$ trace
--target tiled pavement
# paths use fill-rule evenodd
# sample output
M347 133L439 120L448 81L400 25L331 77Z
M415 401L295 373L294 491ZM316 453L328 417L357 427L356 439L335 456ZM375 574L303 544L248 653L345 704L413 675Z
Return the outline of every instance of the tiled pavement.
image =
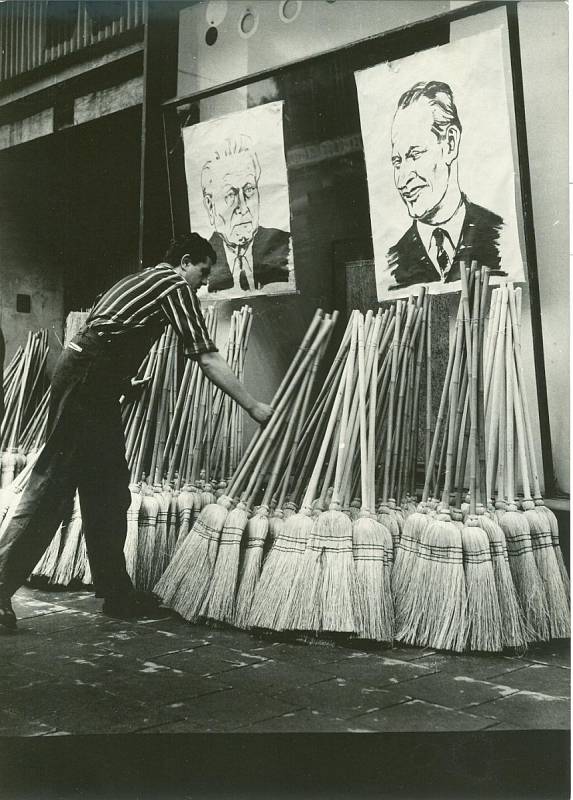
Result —
M109 620L100 613L100 603L88 592L48 592L24 587L14 598L19 623L18 633L0 636L0 736L35 737L90 733L297 732L497 731L569 728L570 707L570 662L568 641L533 647L523 656L458 656L414 648L358 649L348 646L277 641L234 630L187 624L177 617L130 622Z

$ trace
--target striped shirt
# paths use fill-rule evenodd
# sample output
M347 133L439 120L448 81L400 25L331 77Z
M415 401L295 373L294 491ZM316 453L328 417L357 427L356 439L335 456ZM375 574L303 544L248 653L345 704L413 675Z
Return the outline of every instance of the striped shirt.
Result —
M192 358L207 352L216 352L217 348L209 336L196 294L182 277L168 264L162 263L156 266L122 278L96 301L85 324L88 328L108 337L115 344L119 358L129 355L130 371L135 371L152 345L159 337L167 324L171 324L183 344L185 355Z

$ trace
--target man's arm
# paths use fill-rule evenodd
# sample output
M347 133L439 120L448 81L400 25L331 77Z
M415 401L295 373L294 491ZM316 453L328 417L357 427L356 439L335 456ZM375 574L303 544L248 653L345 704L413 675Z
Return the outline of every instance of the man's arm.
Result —
M269 405L259 402L253 398L236 376L228 364L218 352L207 352L198 356L197 360L202 371L210 380L238 403L258 424L265 424L272 416L273 410Z

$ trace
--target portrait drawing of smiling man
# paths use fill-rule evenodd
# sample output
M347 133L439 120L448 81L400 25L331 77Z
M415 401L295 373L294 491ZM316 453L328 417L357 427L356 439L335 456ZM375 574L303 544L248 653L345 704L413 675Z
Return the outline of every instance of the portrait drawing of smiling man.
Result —
M479 266L489 266L492 275L506 276L500 265L499 236L504 223L499 215L472 202L461 190L458 177L458 159L462 134L462 127L450 85L437 81L415 83L399 99L391 128L392 151L391 155L395 185L412 221L411 225L398 242L387 251L387 262L394 284L389 286L390 291L411 285L435 282L450 283L460 280L459 263L476 260Z

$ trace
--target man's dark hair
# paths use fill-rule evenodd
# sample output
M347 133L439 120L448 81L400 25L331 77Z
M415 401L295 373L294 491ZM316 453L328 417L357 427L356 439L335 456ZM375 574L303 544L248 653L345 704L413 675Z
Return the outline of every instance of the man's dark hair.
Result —
M462 127L454 101L451 87L446 83L437 81L417 82L401 96L398 103L397 110L404 109L420 99L426 99L432 107L434 119L432 130L438 139L444 139L448 126L453 125L458 128L461 134Z
M214 265L217 258L215 251L208 240L196 233L187 233L178 236L171 240L168 248L164 256L164 260L173 266L179 266L183 256L188 255L192 264L203 262L209 258Z

